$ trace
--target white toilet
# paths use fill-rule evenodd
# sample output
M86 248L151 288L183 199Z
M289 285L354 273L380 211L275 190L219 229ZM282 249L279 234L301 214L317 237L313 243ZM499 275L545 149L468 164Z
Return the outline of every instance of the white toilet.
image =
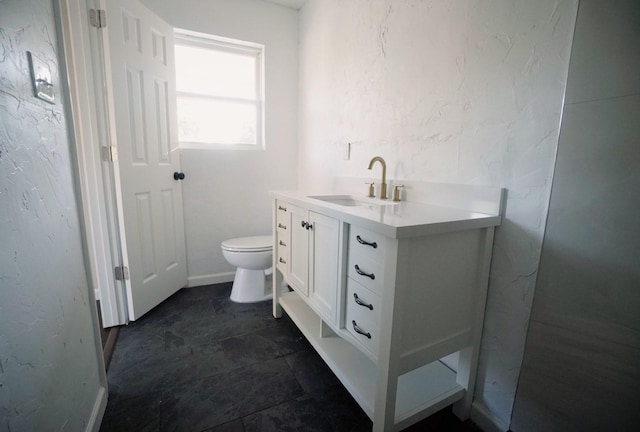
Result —
M272 236L255 236L230 239L225 241L221 244L223 255L228 262L237 268L230 297L232 301L240 303L250 303L272 299L271 285L266 283L266 276L271 274L272 260Z

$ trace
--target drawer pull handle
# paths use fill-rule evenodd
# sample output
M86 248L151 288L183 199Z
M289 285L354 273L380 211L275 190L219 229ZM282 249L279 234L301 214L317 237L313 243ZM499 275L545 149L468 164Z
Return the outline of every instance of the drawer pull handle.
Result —
M313 225L311 223L304 221L301 222L301 227L306 228L304 229L309 230L313 229Z
M281 263L286 264L286 262L281 256L279 259L280 264Z
M279 205L278 208L278 210L285 211L286 213L287 209L287 208Z
M369 310L373 310L373 305L365 302L358 297L356 293L352 294L354 295L355 302L359 305L369 309Z
M371 246L375 249L377 248L377 243L375 242L368 242L364 240L358 235L357 234L356 239L360 244Z
M373 273L369 274L360 270L359 266L356 264L354 268L355 268L356 272L360 275L368 277L372 280L376 279L375 278L375 274Z
M355 320L352 320L352 322L353 328L355 332L364 336L370 339L372 338L371 334L368 332L366 332L360 328L357 324Z
M286 242L285 244L282 240L279 240L279 245L284 246L286 246Z
M280 223L278 223L278 228L285 229L285 230L287 229L286 226Z

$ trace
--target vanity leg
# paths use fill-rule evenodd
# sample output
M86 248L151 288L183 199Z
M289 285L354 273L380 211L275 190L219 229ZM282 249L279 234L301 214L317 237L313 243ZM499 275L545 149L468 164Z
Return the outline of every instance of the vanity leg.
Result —
M481 258L482 260L478 278L476 291L478 296L475 305L474 327L471 345L459 352L459 362L457 376L457 383L465 387L466 391L465 397L453 405L453 413L462 420L468 419L470 415L472 399L473 400L479 356L487 294L492 247L494 236L494 227L485 228L482 245L483 251Z
M282 317L282 308L279 302L279 298L282 291L283 279L281 272L274 267L274 270L272 280L272 287L273 295L272 299L273 305L273 314L274 318L278 319Z
M477 367L477 359L478 355L472 347L469 347L459 352L458 370L456 379L457 383L466 388L466 392L464 398L453 404L452 411L459 419L464 420L468 419L470 415L471 405L475 388L475 379Z
M383 374L378 373L378 387L376 390L376 399L374 409L373 425L372 432L383 432L392 431L394 426L395 420L396 401L398 377L395 373Z

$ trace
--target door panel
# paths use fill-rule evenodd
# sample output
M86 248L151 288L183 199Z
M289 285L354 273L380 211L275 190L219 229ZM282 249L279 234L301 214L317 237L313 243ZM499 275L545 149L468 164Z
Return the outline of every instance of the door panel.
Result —
M310 249L313 254L310 258L309 287L309 297L331 323L336 323L336 311L339 264L338 260L339 248L339 220L309 211L309 218L312 226L311 233L311 242Z
M129 233L131 237L138 235L139 249L141 256L141 273L144 281L148 280L156 275L155 262L156 262L155 251L153 240L151 198L149 193L138 193L136 196L136 208L135 210L137 226L135 232Z
M175 229L175 220L174 215L176 211L174 207L175 200L174 195L172 190L163 190L161 193L162 206L163 225L165 227L164 240L165 241L164 248L166 252L165 261L165 270L170 270L173 266L178 265L178 258L176 255L177 245Z
M290 238L289 259L288 261L290 282L297 291L302 294L308 297L308 251L309 247L308 238L309 234L302 224L308 222L306 210L296 207L292 205L288 205L290 217L288 229L290 230Z
M112 139L118 150L117 170L119 174L120 202L123 228L130 278L127 288L129 318L135 320L185 285L187 281L181 182L173 180L173 173L180 170L179 154L177 150L177 128L173 42L173 28L136 1L126 0L110 0L105 3L107 11L107 40L105 49L110 77L110 92L115 133Z
M155 108L154 112L155 116L155 120L157 127L157 139L159 163L164 164L171 164L171 156L170 129L168 102L168 83L165 81L161 81L155 78L154 83L154 104Z

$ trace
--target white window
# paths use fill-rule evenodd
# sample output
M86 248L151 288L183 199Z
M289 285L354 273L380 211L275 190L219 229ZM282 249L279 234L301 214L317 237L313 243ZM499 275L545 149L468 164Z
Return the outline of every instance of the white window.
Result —
M263 149L263 58L264 46L182 30L175 30L175 54L179 147L186 148L206 148Z

